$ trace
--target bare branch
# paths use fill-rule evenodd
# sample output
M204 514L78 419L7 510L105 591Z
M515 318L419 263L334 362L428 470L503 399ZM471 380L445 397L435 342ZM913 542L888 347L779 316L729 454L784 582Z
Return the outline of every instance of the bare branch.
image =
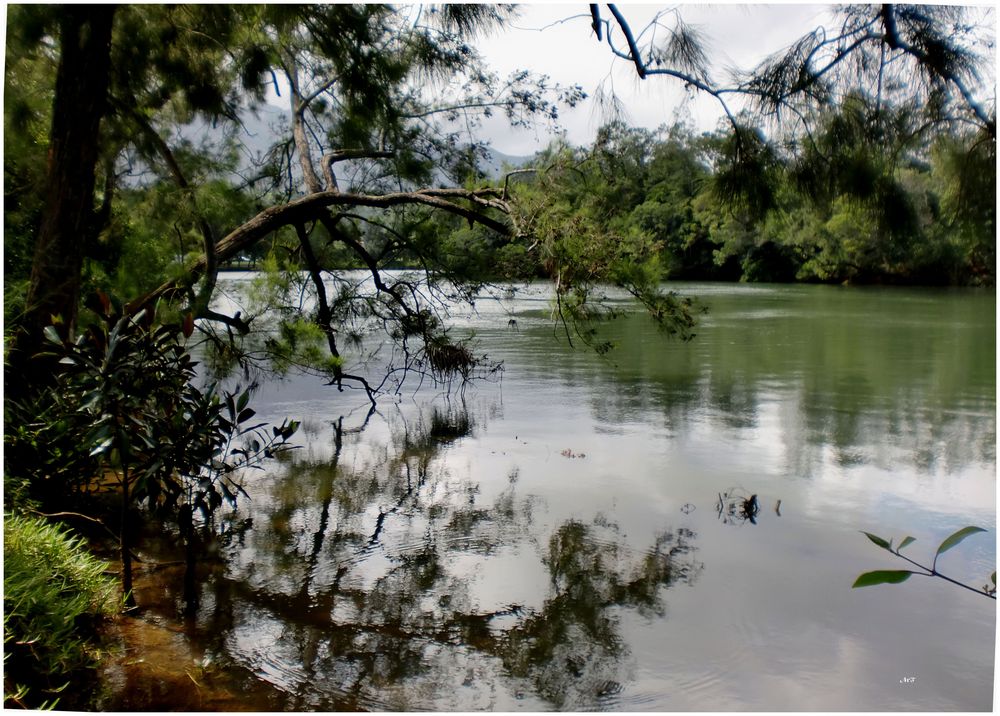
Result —
M333 168L333 164L340 161L369 158L391 158L395 156L395 152L382 150L376 150L356 149L346 150L342 149L328 153L322 157L321 164L327 184L328 190L335 191L339 190Z
M618 24L624 35L629 48L629 53L634 64L638 75L641 79L645 79L647 72L645 64L642 60L640 51L637 45L630 26L614 4L609 4L608 7Z
M590 4L589 7L592 18L592 22L591 26L594 31L598 43L602 41L602 23L600 18L599 5L597 4Z

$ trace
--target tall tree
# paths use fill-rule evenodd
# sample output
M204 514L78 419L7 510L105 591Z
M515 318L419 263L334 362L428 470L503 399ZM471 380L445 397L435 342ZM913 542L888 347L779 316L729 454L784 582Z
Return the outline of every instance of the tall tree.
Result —
M154 245L176 244L182 257L196 238L198 258L169 269L156 289L130 298L133 312L166 297L208 322L199 325L214 336L212 322L231 334L251 335L254 315L222 315L211 309L219 263L251 250L264 239L291 252L287 269L307 268L318 307L310 319L325 335L330 355L324 371L340 385L351 376L373 396L376 391L364 378L343 373L336 325L347 316L363 314L400 337L406 366L442 367L441 356L465 355L447 339L426 289L412 283L390 283L382 272L400 253L419 256L421 249L393 224L412 221L414 205L451 214L508 236L507 201L491 188L428 188L446 172L461 167L482 148L459 129L496 110L517 123L557 117L559 103L575 103L583 96L579 89L551 87L545 78L521 71L504 80L489 72L467 40L477 32L498 27L512 12L503 6L449 6L414 9L371 5L259 6L134 6L77 11L65 20L51 147L56 157L70 90L89 93L88 113L106 120L100 133L91 121L89 135L72 146L87 153L73 166L57 161L52 176L62 180L89 169L90 180L52 185L74 188L76 203L90 218L66 229L46 201L43 213L61 236L100 237L107 246L146 252ZM289 101L287 131L278 130L260 162L243 168L252 175L233 192L249 201L226 201L229 211L217 211L202 153L184 138L195 122L228 129L229 152L237 151L244 121L263 101L269 86ZM36 334L51 316L53 301L71 330L80 291L83 240L64 254L51 251L48 227L38 237L29 316ZM334 255L369 269L377 294L336 301L323 295ZM144 216L142 223L121 213L153 188L174 207L173 217ZM94 168L100 163L104 178L100 210L94 211ZM16 9L13 22L36 25L42 9ZM99 44L104 64L99 67L78 60L78 45L94 55ZM45 305L36 298L57 280L67 287ZM102 16L102 33L84 33L90 12ZM71 33L87 34L87 43L72 45ZM127 270L127 257L108 271ZM296 324L298 317L284 314L282 322Z
M74 327L79 303L83 248L93 230L95 169L100 150L99 128L106 111L112 25L115 6L69 6L63 9L58 26L60 60L56 77L49 142L43 219L38 230L24 315L10 351L9 361L17 380L4 380L10 395L26 383L24 374L33 364L29 359L40 342L43 329L57 316L70 332Z

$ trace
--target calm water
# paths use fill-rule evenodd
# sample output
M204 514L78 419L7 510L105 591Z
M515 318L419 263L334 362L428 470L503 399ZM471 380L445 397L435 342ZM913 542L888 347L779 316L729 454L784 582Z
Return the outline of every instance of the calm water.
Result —
M301 377L264 386L254 404L263 419L302 418L301 451L247 479L248 500L228 521L217 564L205 572L198 617L183 626L254 709L551 710L991 710L996 603L938 580L914 577L906 584L850 589L860 572L905 567L859 533L916 537L907 554L928 561L942 538L966 524L988 528L940 558L942 572L978 587L996 567L995 293L990 292L690 284L677 286L709 307L692 344L669 342L637 314L605 329L618 346L606 359L560 341L550 318L547 288L536 286L500 303L481 301L474 315L459 310L457 335L474 329L480 351L504 362L502 379L459 390L410 383L366 421L365 397ZM728 506L755 493L761 510L753 522Z

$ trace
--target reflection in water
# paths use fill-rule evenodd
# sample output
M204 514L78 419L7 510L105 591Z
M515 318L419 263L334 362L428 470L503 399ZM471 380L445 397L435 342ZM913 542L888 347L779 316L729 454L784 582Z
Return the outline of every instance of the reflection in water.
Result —
M701 566L679 558L691 552L690 540L695 536L687 529L660 535L651 548L636 560L616 537L619 530L615 524L586 525L580 522L569 521L560 526L550 540L544 561L550 573L553 592L542 608L502 636L500 656L509 673L528 679L539 694L558 709L580 709L592 705L595 700L618 694L629 677L626 659L628 648L618 631L616 608L634 607L641 615L663 617L665 613L662 590L676 581L691 582Z
M712 310L692 344L668 343L638 316L602 327L620 347L606 359L554 344L545 292L521 294L501 310L481 303L467 325L507 367L502 384L464 394L469 403L444 401L368 415L336 416L349 407L303 379L263 387L257 404L269 417L303 417L304 449L248 487L252 495L225 523L217 562L201 564L201 610L185 628L258 710L365 709L528 710L552 709L763 710L983 710L992 697L994 615L923 583L900 591L849 588L873 557L861 530L911 533L922 544L936 544L963 523L995 528L995 298L986 293L856 290L823 287L697 286ZM949 564L978 580L995 566L995 548L985 543L949 552ZM901 673L920 675L915 685L897 689ZM179 613L174 594L160 613Z
M724 524L741 525L748 522L755 525L757 516L760 511L760 507L757 495L753 494L748 495L746 491L741 488L731 488L724 493L720 493L716 507L719 518ZM780 516L780 499L774 511Z
M462 406L436 407L394 430L392 444L365 452L351 443L340 421L334 425L332 458L297 462L255 494L247 514L234 514L223 534L227 568L204 583L197 628L217 660L249 671L278 690L280 707L301 710L327 709L504 708L519 703L542 708L581 709L612 702L630 678L630 650L618 627L624 609L650 619L665 616L665 589L678 582L691 583L702 567L693 558L694 533L686 528L662 532L645 551L629 548L618 525L600 516L589 522L568 519L551 530L536 519L546 509L537 498L519 496L517 469L510 470L503 487L484 500L482 486L448 462L451 446L474 435L476 422ZM501 593L480 589L476 579L488 559L508 559L522 569L529 563L548 578Z
M685 435L702 422L717 434L737 434L764 427L769 407L781 404L778 426L789 471L808 476L821 469L828 456L841 467L868 464L891 469L901 461L926 474L941 470L955 473L971 463L994 463L996 456L995 401L995 295L990 292L947 292L790 286L722 288L699 285L690 290L703 294L710 311L694 343L674 344L656 339L651 323L639 315L606 326L600 338L617 343L610 363L580 365L564 352L543 351L539 344L549 336L542 326L535 328L536 341L525 354L525 361L566 380L589 371L588 380L611 384L591 392L594 418L611 426L656 413L670 434ZM517 376L520 365L507 372Z

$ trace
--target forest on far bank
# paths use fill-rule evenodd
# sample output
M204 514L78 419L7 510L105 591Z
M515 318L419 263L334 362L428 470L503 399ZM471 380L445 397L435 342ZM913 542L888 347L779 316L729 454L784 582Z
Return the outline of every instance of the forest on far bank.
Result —
M588 229L619 237L623 244L651 242L655 247L664 279L724 281L926 285L995 285L996 197L995 142L977 132L942 133L920 139L902 116L887 119L888 128L898 136L889 146L866 130L864 100L854 96L823 120L812 145L790 143L780 152L755 133L747 136L757 144L759 173L754 181L741 181L731 169L738 146L731 127L700 135L685 125L663 126L657 132L613 122L600 129L592 146L577 148L557 143L534 159L535 171L523 176L522 201L529 192L548 215L575 215ZM479 260L483 267L503 267L520 258L518 253L493 255L487 232L458 227L444 242L466 261ZM469 247L483 250L481 257L469 256Z

